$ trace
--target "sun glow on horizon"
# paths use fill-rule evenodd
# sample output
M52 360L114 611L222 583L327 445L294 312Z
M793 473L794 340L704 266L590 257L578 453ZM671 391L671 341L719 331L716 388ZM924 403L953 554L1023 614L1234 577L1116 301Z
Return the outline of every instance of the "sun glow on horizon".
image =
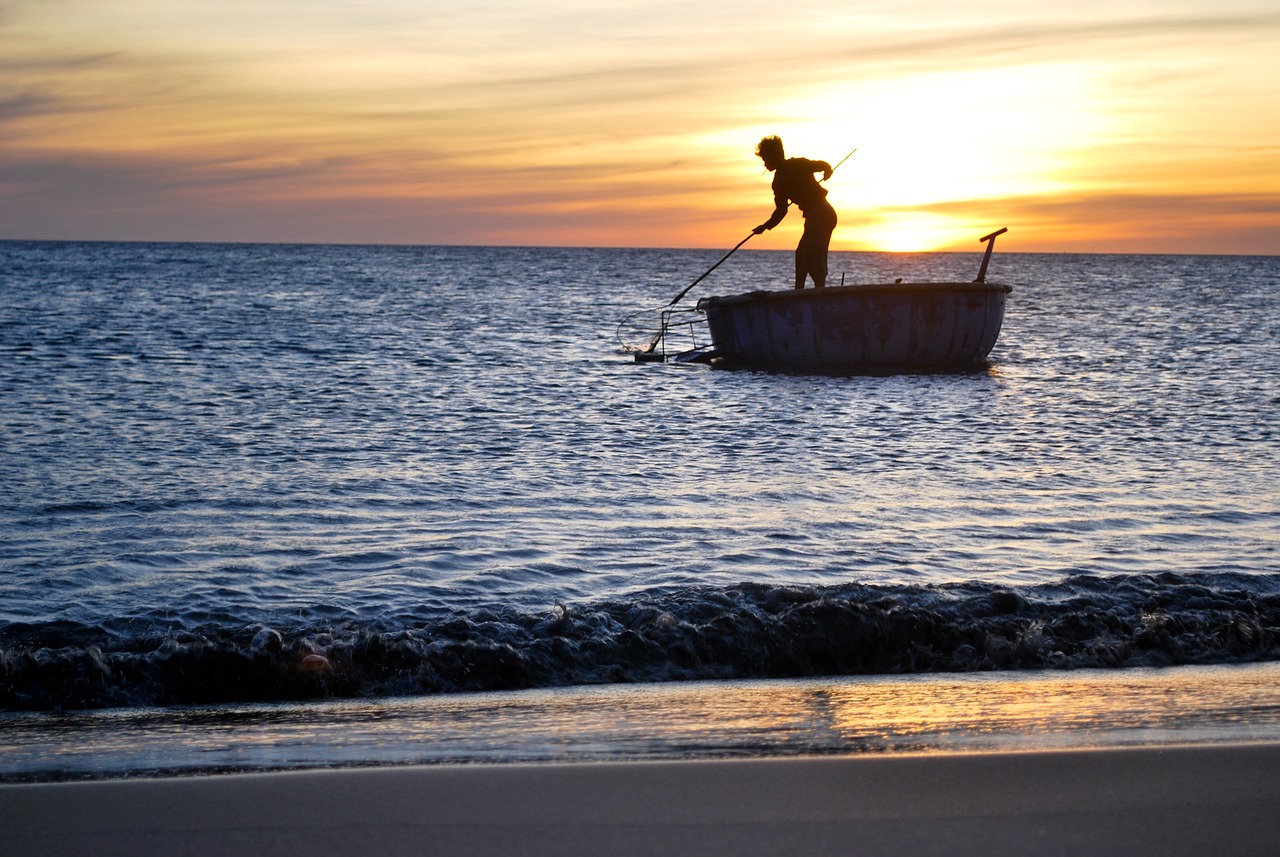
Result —
M868 224L856 226L851 230L858 236L852 248L889 252L928 252L970 243L975 237L965 223L950 217L913 212L895 213L880 213Z

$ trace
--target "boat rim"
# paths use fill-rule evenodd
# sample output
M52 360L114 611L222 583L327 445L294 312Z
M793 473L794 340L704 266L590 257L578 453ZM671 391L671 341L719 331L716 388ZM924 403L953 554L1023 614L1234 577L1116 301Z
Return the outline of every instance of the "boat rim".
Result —
M698 307L731 303L746 303L764 300L779 301L809 300L847 295L881 292L915 293L942 290L953 292L961 291L1010 293L1013 289L1009 285L984 282L896 282L892 283L857 284L819 288L766 290L759 290L739 294L707 297L698 300Z

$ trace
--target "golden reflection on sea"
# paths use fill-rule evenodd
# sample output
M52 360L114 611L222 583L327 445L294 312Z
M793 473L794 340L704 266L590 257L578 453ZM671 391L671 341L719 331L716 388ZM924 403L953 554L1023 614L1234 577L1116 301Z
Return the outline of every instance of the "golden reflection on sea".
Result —
M617 685L298 704L0 715L0 757L7 760L0 779L53 779L403 764L621 761L910 752L973 752L1280 741L1280 663L1258 665L1021 673L998 673Z

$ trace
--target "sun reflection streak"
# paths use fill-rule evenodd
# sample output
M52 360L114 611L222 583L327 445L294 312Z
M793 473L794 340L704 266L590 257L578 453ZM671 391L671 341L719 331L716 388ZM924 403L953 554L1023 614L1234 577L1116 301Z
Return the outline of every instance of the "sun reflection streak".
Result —
M7 776L118 776L131 773L285 769L342 765L713 758L911 752L976 752L1169 745L1280 740L1280 664L1242 666L1029 673L619 685L304 704L125 710L51 715L0 715L0 753Z

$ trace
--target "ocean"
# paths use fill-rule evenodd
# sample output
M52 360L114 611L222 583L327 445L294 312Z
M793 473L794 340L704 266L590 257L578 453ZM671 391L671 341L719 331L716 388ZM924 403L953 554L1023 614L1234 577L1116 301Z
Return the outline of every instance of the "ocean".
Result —
M661 307L724 254L692 250L0 242L0 780L31 780L343 765L826 753L1280 738L1280 257L1016 254L1016 229L996 251L987 280L1012 285L1002 336L981 371L838 378L726 371L699 364L635 363L629 350L651 339ZM835 280L972 280L981 257L975 253L832 253ZM741 250L684 299L788 286L790 253Z

